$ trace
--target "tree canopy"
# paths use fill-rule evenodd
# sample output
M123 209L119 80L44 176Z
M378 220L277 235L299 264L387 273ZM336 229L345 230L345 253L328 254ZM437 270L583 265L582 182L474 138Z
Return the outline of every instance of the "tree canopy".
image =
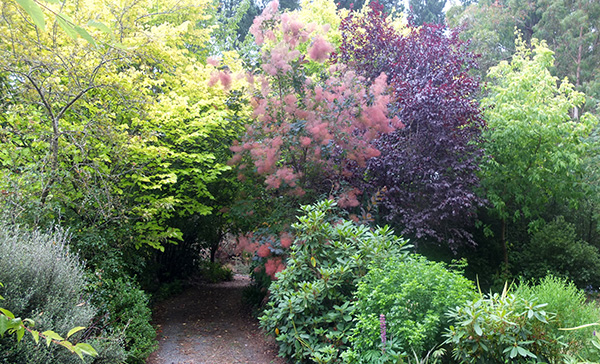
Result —
M517 51L510 63L504 61L490 69L489 76L493 81L489 84L487 97L482 100L488 127L484 134L484 145L486 157L482 166L482 183L494 214L502 220L501 235L505 262L508 262L506 239L507 224L524 220L532 222L541 217L548 204L575 205L584 191L581 187L584 176L584 162L592 146L586 140L597 123L597 118L585 113L578 121L570 117L571 110L584 102L584 95L574 89L573 85L566 80L559 83L557 78L551 75L549 70L553 62L553 52L548 49L546 43L533 40L531 50L521 38L517 38Z
M453 246L473 242L468 229L474 222L475 211L482 201L473 191L479 184L477 174L480 152L477 142L483 123L475 97L479 89L478 81L467 72L475 65L475 56L466 50L467 44L458 39L458 33L445 34L445 28L439 25L409 26L398 31L377 5L373 5L366 16L350 15L341 25L343 39L337 58L338 62L346 63L371 82L382 72L388 75L393 97L394 114L406 127L381 136L374 144L381 153L368 161L365 173L367 177L361 184L371 193L384 189L383 214L406 234L421 238L429 238Z
M35 218L76 218L98 225L123 220L133 223L138 233L137 244L148 243L157 247L167 239L177 239L180 235L177 229L167 226L170 216L211 213L211 195L207 187L226 169L228 139L236 135L238 119L227 106L231 101L228 92L238 87L228 72L219 72L215 66L207 63L207 46L210 30L200 25L207 20L208 3L162 3L158 5L87 4L81 7L65 6L61 11L76 23L85 24L92 21L112 26L102 31L89 28L95 43L69 37L65 32L41 29L31 24L15 3L8 2L3 8L1 73L5 92L2 102L2 131L4 146L1 158L5 203L20 212L45 211ZM235 55L227 53L222 58L232 72L241 67Z

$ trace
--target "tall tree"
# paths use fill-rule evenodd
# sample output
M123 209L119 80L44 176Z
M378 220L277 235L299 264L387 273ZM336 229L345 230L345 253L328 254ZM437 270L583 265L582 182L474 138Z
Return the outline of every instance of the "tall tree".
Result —
M136 232L135 242L160 247L162 242L182 236L168 221L173 215L210 214L212 196L207 186L230 167L226 166L228 142L236 132L236 118L225 107L236 84L227 71L220 72L206 60L210 29L196 26L206 19L209 2L163 2L159 4L132 4L109 3L99 8L92 2L79 6L68 4L48 4L48 9L58 12L59 7L75 24L111 24L111 30L102 32L89 29L95 39L94 43L68 38L68 32L44 30L32 24L13 1L3 4L0 37L1 50L0 72L12 82L5 83L8 94L3 103L4 111L1 116L2 153L0 159L4 202L18 209L49 212L52 219L69 217L93 226L105 226L119 221L133 224ZM231 71L242 68L233 53L225 53L224 58Z
M474 222L474 211L482 202L473 191L479 184L477 173L480 151L475 144L483 124L475 97L478 92L478 82L467 73L474 65L475 57L466 50L467 44L459 40L457 31L447 34L444 27L437 25L411 26L403 31L396 30L377 5L372 5L371 11L365 16L350 15L341 25L343 39L336 61L349 65L370 82L382 72L386 72L393 95L393 107L395 114L406 127L381 136L374 145L382 153L368 161L365 184L370 192L383 191L384 216L395 223L405 234L446 243L453 248L462 243L473 243L468 229Z
M445 24L445 15L443 11L446 4L446 0L409 0L409 16L412 20L412 23L417 26L425 24Z
M396 119L388 117L390 97L387 93L386 77L382 75L373 80L369 88L362 77L340 65L330 66L326 64L334 47L326 40L328 27L302 23L295 13L278 14L277 3L271 3L250 29L256 40L262 47L262 73L253 77L257 80L253 94L254 123L247 125L244 138L231 149L236 153L232 162L243 162L240 166L245 177L256 175L263 179L268 189L295 196L341 193L340 204L346 206L358 204L355 191L344 188L344 181L352 174L354 165L365 166L367 160L380 153L369 143L382 133L389 132L399 125Z
M455 6L448 10L447 15L448 27L461 29L461 39L470 41L470 49L475 53L479 55L478 64L479 68L473 71L482 78L486 75L489 68L496 65L503 60L509 61L515 51L514 40L515 23L512 15L499 2L479 1L479 3L464 8L459 6Z
M591 100L588 110L600 101L600 87L597 83L600 70L600 2L583 0L539 0L538 7L543 10L540 20L534 28L536 37L547 41L549 46L555 53L555 65L557 74L561 76L568 76L576 89L584 92L596 100ZM580 113L575 108L577 118Z
M583 139L589 136L598 119L586 113L578 121L571 118L569 113L572 108L580 106L584 100L583 94L574 90L574 86L565 80L558 85L558 79L550 74L549 68L553 65L553 55L544 42L533 41L531 50L522 39L517 38L517 51L510 63L504 62L490 69L489 77L493 80L488 89L489 93L482 101L488 126L484 134L484 145L487 158L482 165L482 185L491 204L489 212L501 221L498 233L505 264L509 264L509 248L507 242L508 228L525 224L532 227L552 203L566 206L576 204L583 192L581 185L584 180L584 161L592 146Z

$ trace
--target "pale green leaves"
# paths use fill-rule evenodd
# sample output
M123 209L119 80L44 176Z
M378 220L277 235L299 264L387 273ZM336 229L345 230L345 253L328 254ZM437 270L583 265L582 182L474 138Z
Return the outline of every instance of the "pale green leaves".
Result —
M88 23L88 26L93 27L106 33L109 34L111 33L111 30L104 24L100 22L98 22L94 20L90 20Z
M38 4L32 0L15 0L25 11L32 19L35 25L41 29L41 30L45 30L45 19L44 14L42 10Z
M76 327L70 330L67 334L67 338L69 338L71 336L75 333L85 329L85 327L77 326L79 327Z
M35 323L30 319L26 319L16 318L12 312L4 308L0 308L0 337L6 333L15 335L19 343L22 340L26 331L30 333L34 341L38 344L40 337L45 338L47 346L53 343L63 346L73 353L77 354L83 361L83 355L98 356L97 352L91 345L84 343L80 343L74 344L68 341L55 332L50 330L47 330L41 333L32 329ZM85 327L78 326L70 330L67 335L67 339L77 332L85 329Z
M97 46L95 39L90 34L87 30L75 23L67 14L57 13L43 6L55 15L55 19L58 24L69 37L76 40L79 36L95 47ZM15 0L31 18L34 24L43 31L45 31L46 25L45 16L39 1L33 0ZM88 26L93 27L107 34L111 34L110 29L104 24L94 20L89 20ZM56 4L61 2L58 0L45 0L46 3L52 3Z
M71 18L64 14L57 14L56 19L58 23L68 36L75 40L80 36L89 43L94 46L98 46L97 45L93 37L83 28L77 25L73 22Z
M482 165L482 182L486 189L488 199L493 205L492 211L500 218L518 220L524 217L534 222L549 200L569 202L576 201L579 183L578 176L583 175L581 169L589 147L584 141L597 122L592 116L584 115L578 120L571 120L570 110L583 104L584 98L566 79L558 86L558 79L550 74L549 68L553 63L553 54L544 43L533 39L531 49L521 38L517 37L517 52L511 62L503 62L490 69L489 76L494 80L488 85L489 94L481 101L489 128L484 133L486 154L492 157Z

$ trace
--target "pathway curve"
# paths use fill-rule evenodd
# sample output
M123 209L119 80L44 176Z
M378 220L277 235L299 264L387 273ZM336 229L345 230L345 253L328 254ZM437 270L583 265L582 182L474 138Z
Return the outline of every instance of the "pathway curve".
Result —
M155 321L158 326L159 349L148 358L147 364L286 364L284 359L276 357L277 347L273 340L267 340L248 310L242 303L242 292L244 287L250 284L248 276L236 275L233 281L214 284L199 285L161 303L155 311Z

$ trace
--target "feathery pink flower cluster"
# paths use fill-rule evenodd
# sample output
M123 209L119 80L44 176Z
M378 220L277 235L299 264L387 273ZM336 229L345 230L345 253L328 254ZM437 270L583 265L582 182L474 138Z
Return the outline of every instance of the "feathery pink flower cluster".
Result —
M263 74L248 76L253 82L251 105L256 122L247 127L246 133L242 140L231 148L234 154L231 164L240 163L246 158L249 172L263 176L268 189L280 189L291 195L304 195L304 180L319 186L324 181L333 181L337 186L339 181L350 178L356 167L364 167L369 159L379 156L380 152L373 146L373 140L402 126L400 121L389 116L388 105L393 101L388 93L389 88L384 74L376 78L369 88L364 78L340 64L329 66L322 65L323 81L307 76L310 70L305 67L309 59L321 64L329 59L334 49L321 33L328 28L304 23L293 13L278 14L276 3L271 3L255 21L251 29L258 44L262 45L265 39L273 40L267 45L263 45ZM358 197L362 192L357 189L352 189L340 195L339 202L342 207L353 207L358 205Z

